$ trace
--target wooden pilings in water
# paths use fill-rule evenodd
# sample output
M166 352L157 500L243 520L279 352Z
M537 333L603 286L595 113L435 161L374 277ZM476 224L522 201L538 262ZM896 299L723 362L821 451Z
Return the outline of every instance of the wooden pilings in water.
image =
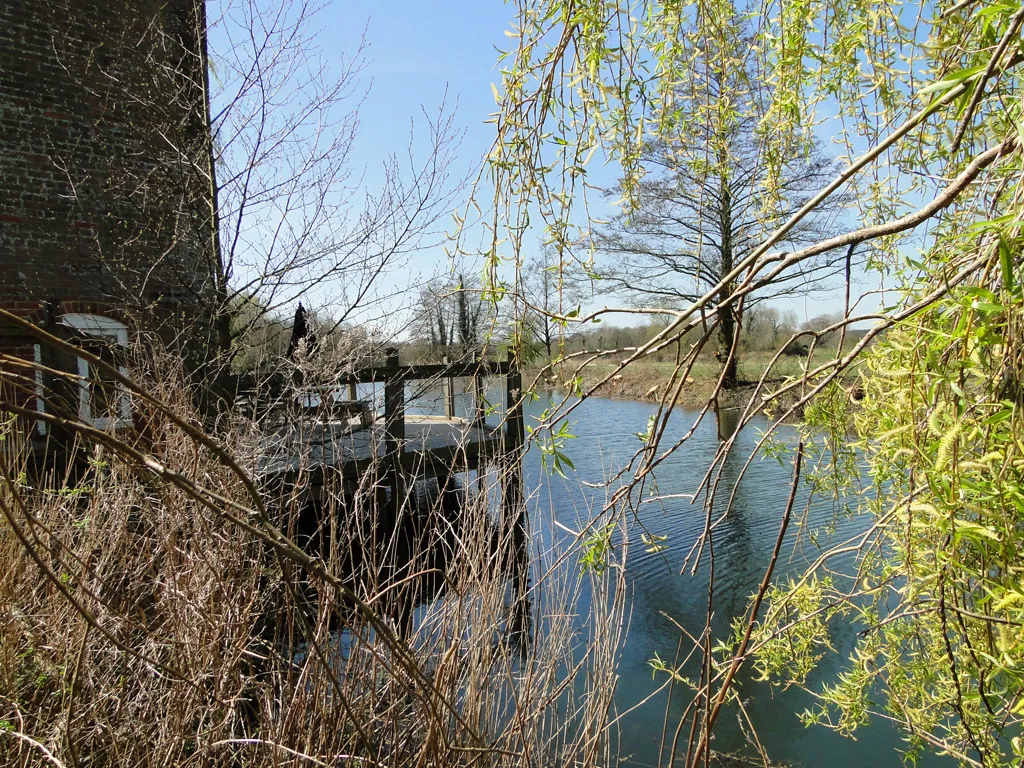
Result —
M489 463L497 468L501 485L501 507L499 517L511 544L509 563L516 588L517 600L525 600L528 578L528 523L523 488L522 464L525 441L522 378L514 353L510 351L505 361L489 361L476 357L473 361L451 363L446 357L441 365L400 365L398 348L390 347L385 350L385 364L369 367L351 374L345 380L349 388L349 397L354 398L356 383L382 382L384 386L383 438L384 448L384 468L397 510L405 503L414 479L410 475L418 465L429 476L474 469ZM442 387L446 419L456 421L453 378L470 378L473 403L470 419L474 443L469 446L453 444L442 449L435 447L412 450L408 439L410 430L415 442L418 426L412 423L407 425L405 384L410 381L427 380L439 381ZM488 404L484 397L485 378L489 376L504 376L506 410L501 433L485 426Z
M395 347L388 347L386 351L386 371L384 400L385 408L385 449L387 470L392 474L392 486L396 508L400 509L406 494L406 483L401 461L405 438L405 378L400 376L399 353Z
M447 419L455 419L455 394L453 377L444 377L442 381L443 391L445 402L445 415ZM451 363L447 355L443 359L443 364L447 366Z
M528 560L527 531L528 523L523 488L522 464L525 433L523 408L522 377L512 351L510 349L506 379L506 409L502 471L503 493L503 518L510 521L513 550L512 571L515 589L516 609L518 613L525 613L528 582Z

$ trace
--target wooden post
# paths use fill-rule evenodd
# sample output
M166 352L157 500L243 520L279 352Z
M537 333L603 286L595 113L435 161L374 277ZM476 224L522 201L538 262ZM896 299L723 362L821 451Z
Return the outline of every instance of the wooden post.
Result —
M357 382L355 378L351 378L348 383L348 399L355 402L358 398L357 391Z
M504 518L511 527L512 556L511 560L513 584L515 588L516 610L516 619L525 631L528 620L527 590L528 584L527 517L522 484L522 458L524 439L524 427L522 385L522 377L513 352L510 348L507 360L508 367L506 375L506 408L502 470Z
M485 422L486 408L484 394L484 378L481 372L484 363L480 355L474 357L476 366L472 381L473 385L474 405L474 410L473 421L474 425L481 425Z
M444 376L442 382L445 401L445 414L447 419L454 419L455 413L455 399L453 378L450 376ZM448 356L441 358L444 365L450 365L450 360Z
M510 350L508 354L508 368L506 376L506 417L505 436L506 452L519 454L525 435L522 405L522 376L514 357L514 353Z
M399 367L399 354L396 348L390 347L385 350L386 357L385 402L385 446L386 460L390 465L393 476L393 491L396 512L404 502L405 485L401 462L405 433L405 411L404 392L405 382Z

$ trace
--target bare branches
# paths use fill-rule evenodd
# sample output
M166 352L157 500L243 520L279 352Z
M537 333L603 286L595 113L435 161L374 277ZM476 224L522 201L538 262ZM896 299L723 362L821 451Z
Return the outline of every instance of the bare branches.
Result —
M351 754L370 765L405 765L419 759L442 765L474 761L513 765L587 752L602 762L624 589L592 618L598 640L580 659L573 655L574 615L544 616L542 630L551 642L531 646L519 635L496 644L511 623L503 565L508 521L493 521L486 498L505 481L502 475L480 477L480 496L444 487L432 501L411 488L398 509L426 503L422 519L440 522L409 542L380 498L385 467L371 467L355 485L324 482L314 509L309 509L313 473L302 470L289 489L254 480L266 426L238 420L225 429L226 443L207 437L170 377L150 374L140 380L113 368L107 373L129 392L145 432L114 433L61 414L56 402L40 417L77 435L86 451L82 471L60 487L4 462L0 479L0 530L3 561L0 591L16 610L1 615L0 654L18 661L0 674L2 690L33 699L30 714L0 746L0 755L18 755L37 744L58 762L129 760L158 753L175 763L200 753L215 765L237 761L273 765L284 755L326 765ZM383 613L414 597L437 577L444 589L412 641L399 637ZM544 566L546 597L580 589L577 575L559 564ZM592 701L576 698L575 677L588 677L602 694ZM30 419L37 413L5 398L0 410ZM553 712L568 703L572 725L554 726ZM69 696L56 669L76 669ZM443 539L447 568L436 566L436 538ZM42 643L37 633L59 622L61 630ZM38 340L65 349L66 343L38 331ZM516 697L515 718L507 718L503 703ZM100 369L103 359L70 345ZM48 732L52 722L60 722L56 742ZM456 517L445 506L462 498Z

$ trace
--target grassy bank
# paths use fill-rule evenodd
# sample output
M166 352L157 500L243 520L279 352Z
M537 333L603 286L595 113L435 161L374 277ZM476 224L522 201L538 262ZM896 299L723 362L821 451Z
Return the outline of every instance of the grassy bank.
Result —
M569 392L573 391L575 375L581 376L584 391L594 390L593 394L604 397L654 402L660 402L665 396L666 388L672 386L675 362L661 361L639 361L616 373L618 361L609 359L592 363L577 374L578 363L563 364L541 374L541 366L528 367L524 372L524 383L530 383L540 376L538 386ZM721 366L712 356L697 360L680 391L677 404L685 408L701 408L714 393ZM738 407L746 404L773 357L775 352L750 352L740 359L738 369L741 387L720 395L720 403L726 407ZM788 380L801 374L807 358L792 356L783 356L778 360L768 376L765 391L772 392Z

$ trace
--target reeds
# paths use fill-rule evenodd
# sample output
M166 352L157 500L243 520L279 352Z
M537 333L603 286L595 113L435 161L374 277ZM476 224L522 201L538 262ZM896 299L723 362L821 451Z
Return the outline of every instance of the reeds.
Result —
M492 502L507 466L483 471L473 487L428 493L411 484L408 499L387 499L384 466L365 473L357 483L328 483L312 505L302 476L285 490L258 487L255 454L244 449L262 426L239 418L210 438L203 430L175 371L152 371L121 382L132 394L136 430L99 432L54 409L46 417L74 436L73 460L62 470L34 468L18 450L5 450L0 467L0 765L128 766L235 765L495 766L608 765L607 733L621 626L621 569L581 573L561 553L530 550L533 580L525 602L509 582L509 526ZM24 409L12 398L3 410L24 417ZM8 447L16 443L12 421L4 428ZM593 606L591 616L576 615L577 604ZM582 590L593 590L592 601L577 600Z

